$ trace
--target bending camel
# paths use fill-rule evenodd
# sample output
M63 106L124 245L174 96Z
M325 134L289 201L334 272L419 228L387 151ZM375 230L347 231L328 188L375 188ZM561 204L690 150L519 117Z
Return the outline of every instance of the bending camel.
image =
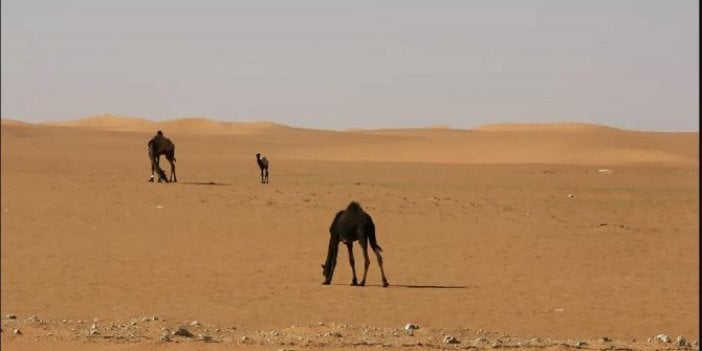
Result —
M157 172L159 176L158 182L167 181L177 182L177 179L175 169L175 163L176 159L174 154L175 150L175 146L174 143L163 135L162 131L159 130L155 136L147 143L148 153L151 163L151 168L152 174L149 180L150 182L154 182L154 172ZM159 167L160 155L164 155L169 162L171 167L170 179L166 176L165 172Z
M382 250L376 241L375 231L375 227L371 217L365 212L357 202L351 202L346 209L338 212L333 221L330 228L330 239L326 262L322 265L323 273L325 279L323 283L328 286L331 282L337 259L339 242L343 242L347 247L349 254L350 263L353 274L352 285L357 285L357 280L352 245L354 241L358 241L363 251L364 257L364 271L362 279L359 285L364 286L370 262L368 254L367 245L369 243L375 254L380 268L382 279L383 287L390 286L384 274L382 258L380 253Z

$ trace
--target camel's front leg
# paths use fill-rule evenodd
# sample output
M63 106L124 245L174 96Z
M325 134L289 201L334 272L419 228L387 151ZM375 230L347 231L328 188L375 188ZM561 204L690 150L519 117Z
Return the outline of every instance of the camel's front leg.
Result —
M370 263L370 261L367 250L367 240L363 239L359 241L360 245L361 245L364 257L364 270L363 277L360 284L362 286L366 285L365 284L366 279L368 270Z
M171 168L171 181L173 182L177 182L176 171L175 163L174 161L169 159L169 161Z
M160 156L157 156L152 159L152 179L154 170L158 175L158 182L162 182L163 181L168 182L168 178L166 176L165 171L163 171L160 167Z
M347 242L349 243L346 243L348 249L350 264L352 269L353 277L351 286L356 286L357 284L357 278L355 268L355 261L354 257L353 252L352 242Z

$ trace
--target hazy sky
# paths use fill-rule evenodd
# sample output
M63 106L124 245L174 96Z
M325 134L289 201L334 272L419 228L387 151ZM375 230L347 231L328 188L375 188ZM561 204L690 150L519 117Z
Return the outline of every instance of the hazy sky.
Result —
M234 121L270 120L294 126L330 129L396 127L423 127L437 124L467 129L487 123L580 121L633 129L685 131L699 131L699 5L697 0L519 0L451 1L213 0L185 1L155 0L2 0L1 117L33 122L72 119L106 113L160 120L195 116Z

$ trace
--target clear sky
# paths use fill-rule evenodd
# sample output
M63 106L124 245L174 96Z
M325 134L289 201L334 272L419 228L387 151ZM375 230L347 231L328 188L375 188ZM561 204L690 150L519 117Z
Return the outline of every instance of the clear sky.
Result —
M283 0L197 0L2 0L1 117L32 122L73 119L106 113L159 120L188 117L202 117L231 121L273 121L294 126L326 129L449 126L457 128L470 128L489 123L518 122L586 122L640 130L699 131L699 0L465 0L461 1Z

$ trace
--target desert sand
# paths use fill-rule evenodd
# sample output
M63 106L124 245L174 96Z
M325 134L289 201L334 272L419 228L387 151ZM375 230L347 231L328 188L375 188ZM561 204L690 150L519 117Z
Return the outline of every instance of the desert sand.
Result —
M225 123L199 117L155 123L142 118L101 116L62 123L29 124L3 119L1 131L1 345L3 350L323 350L340 349L355 350L519 347L524 350L613 349L676 349L675 338L683 335L692 345L699 337L699 134L630 131L585 124L535 125L494 125L468 130L442 128L335 131L302 129L271 123ZM332 285L324 287L322 272L333 215L355 199L373 216L390 286L382 288L377 263L372 255L366 287L352 287L347 251L341 249ZM158 128L175 142L178 183L151 183L146 143ZM262 185L254 156L258 151L270 160L270 184ZM363 256L356 245L356 267L362 275ZM672 343L647 340L659 334L669 335ZM193 337L170 335L180 327L188 329ZM409 322L419 326L412 336L403 329ZM446 336L456 337L456 345L443 342Z

